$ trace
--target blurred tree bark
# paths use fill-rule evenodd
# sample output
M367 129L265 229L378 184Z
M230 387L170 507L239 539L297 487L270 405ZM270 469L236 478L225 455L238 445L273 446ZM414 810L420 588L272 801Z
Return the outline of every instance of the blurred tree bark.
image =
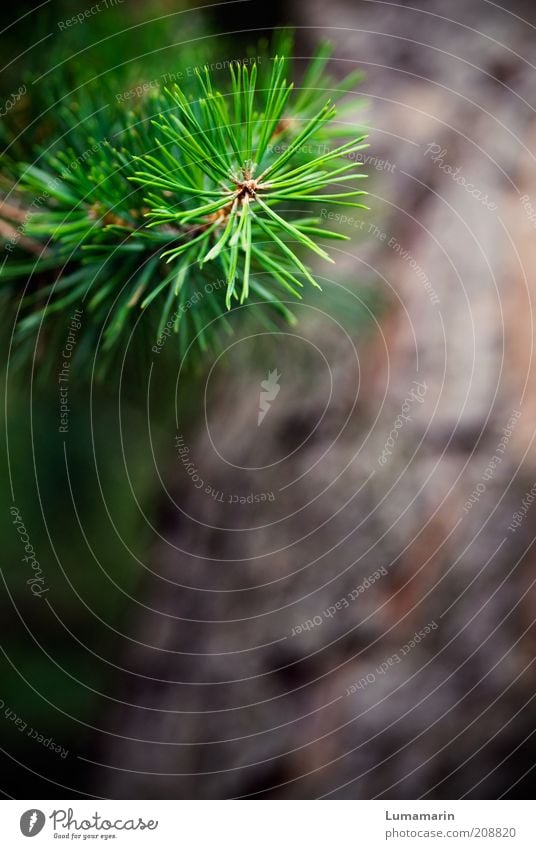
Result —
M215 494L277 493L273 502L233 505L195 489L178 462L172 505L129 628L130 645L115 683L121 704L107 713L108 744L99 753L95 784L113 796L214 798L253 795L281 797L492 797L527 793L534 763L534 579L533 522L529 515L513 533L508 527L535 479L532 351L535 271L534 233L519 197L536 197L534 100L536 48L532 29L507 11L486 3L421 2L422 11L402 5L313 0L284 13L311 43L323 34L335 40L337 72L361 65L369 76L364 88L371 104L371 211L360 243L340 260L347 279L372 282L389 294L390 309L356 359L351 346L330 319L301 326L299 332L320 347L332 369L331 376L319 364L307 390L279 345L269 366L282 372L281 391L260 434L256 422L259 375L243 355L214 391L209 414L213 447L203 427L190 452ZM263 26L265 9L251 4L222 5L222 28ZM415 401L386 463L377 461L414 383L426 386L422 403ZM387 573L332 616L323 614L381 568ZM402 648L431 621L438 626L398 661ZM281 21L282 5L270 8L270 20ZM530 4L517 3L517 12L534 15ZM298 633L295 627L308 620L315 625Z

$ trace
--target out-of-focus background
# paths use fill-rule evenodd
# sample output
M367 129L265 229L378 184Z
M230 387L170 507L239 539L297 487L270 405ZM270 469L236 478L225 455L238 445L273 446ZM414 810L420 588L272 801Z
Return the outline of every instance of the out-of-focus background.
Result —
M54 2L2 10L3 101L23 83L31 93L15 105L22 133L32 133L43 87L51 90L65 65L83 81L101 74L105 99L108 79L120 66L139 87L204 63L254 56L284 26L294 29L297 79L321 39L333 42L333 74L363 68L365 108L340 118L369 128L370 213L334 223L353 239L335 252L337 266L318 270L326 294L308 298L288 335L239 336L183 390L170 360L126 386L72 384L69 438L59 436L56 375L39 381L39 356L30 375L10 368L1 376L6 416L2 450L2 558L0 731L2 794L19 798L111 797L116 798L373 798L523 797L531 792L536 755L533 512L536 473L533 326L536 267L536 13L531 2L464 1L290 0L268 4L246 0L218 3L108 1L79 24L60 26L88 5ZM45 603L30 593L21 544L9 511L15 503L49 587ZM259 426L261 384L276 369L280 390ZM189 477L179 446L186 447L204 487ZM11 363L11 328L3 329L3 363ZM74 110L80 93L58 92ZM39 123L37 143L46 143L46 123Z

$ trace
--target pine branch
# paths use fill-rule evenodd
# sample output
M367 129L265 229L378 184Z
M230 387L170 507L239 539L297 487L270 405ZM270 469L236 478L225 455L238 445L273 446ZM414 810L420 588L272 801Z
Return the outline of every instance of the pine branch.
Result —
M273 59L267 72L252 65L231 64L228 89L218 90L208 68L198 72L190 90L174 85L163 92L153 91L131 112L117 105L109 117L110 137L98 136L103 124L98 105L88 105L87 119L62 108L54 152L39 156L36 164L11 163L4 157L4 176L11 177L15 188L0 207L0 235L9 257L0 270L0 280L11 286L28 276L17 335L23 340L74 305L84 303L91 313L95 344L100 343L104 354L114 351L143 311L157 343L171 326L182 354L194 343L203 350L217 344L217 329L230 330L224 315L236 305L251 303L249 310L271 322L271 314L293 320L286 303L289 294L301 299L304 283L319 286L301 256L309 253L332 262L319 240L348 238L325 228L311 213L318 204L366 209L358 182L364 177L354 156L367 146L362 132L333 148L336 107L323 97L328 87L335 102L356 84L356 74L336 86L324 75L330 49L323 45L310 65L299 93L288 80L289 60L281 56ZM338 131L340 140L348 138L348 132Z

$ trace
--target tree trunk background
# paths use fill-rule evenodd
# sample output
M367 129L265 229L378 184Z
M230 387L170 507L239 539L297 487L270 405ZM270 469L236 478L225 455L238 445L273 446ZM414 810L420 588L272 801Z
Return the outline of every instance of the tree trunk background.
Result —
M530 3L512 3L507 11L485 1L390 3L311 0L288 8L288 22L298 28L299 56L308 57L316 40L326 35L335 43L333 71L338 77L356 67L364 68L370 132L370 207L362 227L345 227L356 238L338 253L337 282L360 298L360 282L380 292L388 305L369 331L347 336L320 298L290 337L267 342L260 369L254 353L265 340L241 341L216 365L207 383L207 410L187 448L211 494L195 488L176 450L170 452L165 514L149 558L146 577L125 630L128 638L114 693L120 704L107 712L105 741L95 758L95 787L113 797L417 798L523 796L530 787L536 755L534 711L535 672L533 511L512 531L507 528L535 481L533 334L536 234L521 198L527 194L536 208L535 14ZM281 373L279 394L258 427L259 385L271 368ZM386 574L332 616L322 614L380 569ZM378 461L398 415L410 409L384 465ZM403 646L430 622L438 626L402 657ZM274 493L271 502L228 503L249 494ZM292 635L297 626L320 615L322 622ZM442 156L434 161L428 145L438 145ZM409 394L419 384L424 397Z

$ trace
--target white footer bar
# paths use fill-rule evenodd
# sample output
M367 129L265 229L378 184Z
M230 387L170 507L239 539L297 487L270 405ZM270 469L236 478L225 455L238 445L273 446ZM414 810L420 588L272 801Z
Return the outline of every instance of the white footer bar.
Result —
M536 849L536 830L532 821L533 803L526 801L426 801L278 801L274 800L212 801L138 801L10 801L0 804L0 844L5 847L32 846L36 848L71 844L122 847L183 847L189 849L307 849L322 847L329 849L392 847L462 849L469 847L476 849Z

